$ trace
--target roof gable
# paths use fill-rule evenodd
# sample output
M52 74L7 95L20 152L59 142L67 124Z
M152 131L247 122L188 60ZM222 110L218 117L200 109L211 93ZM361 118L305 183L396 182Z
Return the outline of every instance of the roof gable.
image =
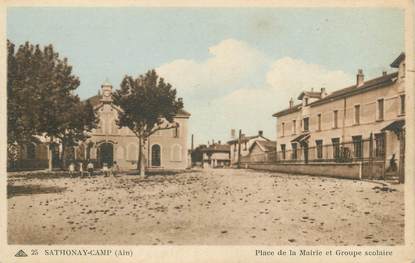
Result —
M89 100L94 109L96 110L102 107L104 103L101 101L102 97L101 95L95 95L85 100L85 101ZM190 113L183 109L179 109L178 113L174 116L177 118L188 118L192 115ZM110 102L110 105L115 109L118 111L122 111L120 107L116 106L114 103Z
M261 135L256 135L254 136L245 136L241 138L241 143L244 143L254 139L261 138L267 140L265 141L269 141L271 140ZM229 144L233 144L238 143L238 138L231 140L227 142Z
M393 68L399 68L400 63L404 60L405 60L405 53L403 52L389 65Z
M275 151L276 149L276 142L274 141L262 141L256 140L251 146L249 150L251 152L254 147L257 146L262 150L260 151L266 152Z

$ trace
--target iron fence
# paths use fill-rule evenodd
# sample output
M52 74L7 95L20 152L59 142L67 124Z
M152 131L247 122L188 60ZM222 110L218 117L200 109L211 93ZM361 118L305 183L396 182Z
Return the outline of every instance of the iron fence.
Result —
M314 162L337 162L342 163L362 161L380 161L385 159L385 147L384 140L380 138L375 139L357 139L351 142L334 143L325 145L321 144L317 144L316 146L310 147L305 143L301 144L297 144L292 149L284 151L278 151L276 154L276 162L299 162L303 163Z

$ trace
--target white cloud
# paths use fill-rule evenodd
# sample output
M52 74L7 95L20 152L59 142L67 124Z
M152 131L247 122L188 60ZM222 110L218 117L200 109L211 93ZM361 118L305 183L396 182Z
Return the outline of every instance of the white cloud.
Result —
M222 41L216 45L209 48L210 57L203 61L180 59L162 65L156 69L158 73L179 90L180 94L189 94L202 92L208 95L214 94L218 91L228 92L234 89L240 88L240 85L252 85L257 81L258 77L254 76L268 63L266 57L259 51L250 47L244 42L233 39L228 39Z
M275 112L286 108L290 97L296 98L301 91L313 89L318 90L324 86L329 92L352 84L354 78L343 71L327 69L323 66L306 62L300 59L285 57L273 61L257 50L238 40L229 39L209 48L210 57L203 61L179 59L163 65L157 69L158 73L179 90L179 94L184 97L186 107L192 114L190 126L191 132L195 134L198 143L204 143L212 139L226 141L229 137L230 128L242 129L246 134L252 134L262 129L270 139L275 139L275 119L271 116Z
M302 91L311 89L318 90L322 87L324 87L328 90L335 90L346 86L352 84L353 78L348 74L339 70L329 70L318 64L306 63L305 61L288 57L284 57L273 62L271 67L266 76L266 81L269 86L285 95L296 96Z

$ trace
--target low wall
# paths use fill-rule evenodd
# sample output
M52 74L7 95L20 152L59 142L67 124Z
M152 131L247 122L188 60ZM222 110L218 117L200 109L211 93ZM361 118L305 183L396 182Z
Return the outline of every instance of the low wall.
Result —
M297 174L310 175L332 177L344 178L353 179L361 179L362 171L362 167L361 163L320 163L316 164L316 163L303 164L299 163L283 164L268 164L250 163L246 163L240 166L246 168L258 170L270 171L284 173Z
M384 179L385 177L385 166L383 161L380 162L378 161L376 162L371 162L373 163L365 162L363 165L362 170L362 174L364 179Z

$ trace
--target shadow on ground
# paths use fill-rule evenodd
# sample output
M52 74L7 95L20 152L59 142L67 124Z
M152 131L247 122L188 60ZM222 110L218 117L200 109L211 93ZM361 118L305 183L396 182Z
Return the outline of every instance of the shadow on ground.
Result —
M66 187L47 187L39 185L21 185L17 186L13 185L8 185L7 188L7 198L11 198L15 196L32 195L39 194L58 193L63 192L68 188Z

